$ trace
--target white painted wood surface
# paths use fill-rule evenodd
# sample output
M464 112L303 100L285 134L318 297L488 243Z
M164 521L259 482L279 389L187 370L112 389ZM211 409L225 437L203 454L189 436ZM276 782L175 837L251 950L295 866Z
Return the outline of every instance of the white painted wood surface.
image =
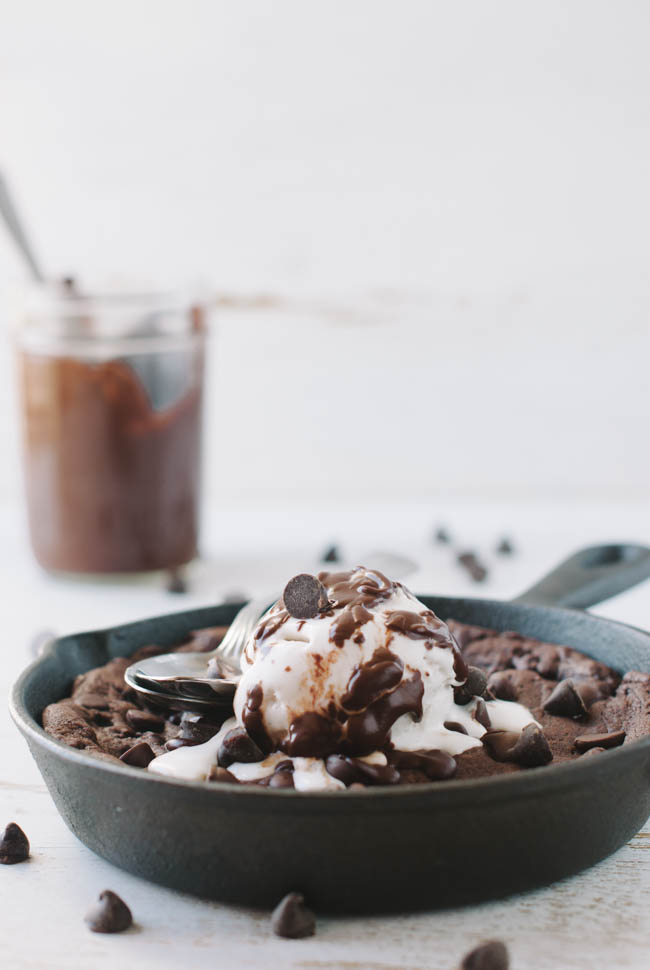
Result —
M116 869L94 855L71 835L60 818L21 739L4 711L0 712L0 822L15 820L24 827L32 843L32 858L27 864L0 868L0 965L15 970L103 970L107 968L287 968L353 970L452 970L466 950L482 939L501 936L510 946L513 970L591 970L602 967L641 970L649 966L650 828L646 828L614 856L585 873L544 890L491 904L447 912L376 918L319 918L317 937L303 941L281 941L270 935L267 913L202 901L151 885ZM208 523L210 555L192 570L192 593L181 599L162 592L157 578L129 583L109 582L98 585L43 577L28 557L18 509L0 506L0 531L5 547L0 564L0 587L3 591L3 659L0 680L4 692L26 661L28 637L39 628L52 627L63 632L204 604L237 587L253 592L279 583L286 572L309 564L311 554L330 538L339 538L354 558L372 545L416 554L422 567L410 584L419 592L475 592L452 563L449 551L427 543L430 526L443 519L457 536L487 551L498 533L508 525L522 550L515 559L492 563L493 576L481 593L506 597L519 591L575 546L601 538L627 537L650 542L648 506L563 508L558 506L514 507L455 505L433 511L425 506L327 509L327 514L309 507L231 508ZM93 936L83 922L84 912L104 887L120 893L133 909L137 927L117 937ZM650 600L648 583L603 605L597 612L643 626L650 627Z

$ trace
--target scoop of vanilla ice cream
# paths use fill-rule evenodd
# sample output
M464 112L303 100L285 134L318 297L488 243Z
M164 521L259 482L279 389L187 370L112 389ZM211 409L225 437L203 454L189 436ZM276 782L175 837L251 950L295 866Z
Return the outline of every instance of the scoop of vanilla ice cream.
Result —
M242 784L267 781L281 762L291 759L293 787L302 791L344 789L339 762L351 759L390 772L389 759L407 761L440 751L452 756L481 745L486 729L518 732L533 721L531 713L519 703L474 697L466 704L457 704L454 691L467 679L467 668L448 626L398 582L392 582L378 571L359 567L349 572L319 574L328 597L318 594L318 607L307 620L291 615L282 599L262 618L242 656L242 674L234 699L234 714L214 737L200 745L176 748L152 760L148 770L167 776L197 780L207 778L231 732L244 728L259 748L259 759L250 763L227 763L230 774Z
M259 625L242 658L243 674L234 699L235 717L265 750L281 750L290 755L323 757L337 750L357 757L366 755L390 741L400 751L440 749L454 755L478 744L484 729L473 717L474 705L459 706L454 700L454 686L464 682L467 671L455 641L446 625L400 583L390 581L379 572L360 567L348 573L321 573L319 578L327 590L330 606L308 620L293 617L279 600ZM445 728L445 721L461 725L468 733Z

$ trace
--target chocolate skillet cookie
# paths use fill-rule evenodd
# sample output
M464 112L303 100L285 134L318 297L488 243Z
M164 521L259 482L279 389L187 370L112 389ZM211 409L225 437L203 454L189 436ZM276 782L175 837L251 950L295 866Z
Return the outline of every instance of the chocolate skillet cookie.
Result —
M448 778L465 779L500 775L588 756L650 734L650 675L632 670L624 676L570 648L541 642L513 632L502 633L453 621L447 621L469 668L468 682L456 690L456 702L463 705L476 697L516 701L528 708L542 730L531 725L518 733L491 730L485 705L478 702L475 715L487 729L482 745L452 757L441 752L387 752L388 765L382 768L337 755L328 758L328 770L351 788L380 784L439 783ZM47 706L42 715L44 730L68 745L104 760L118 761L144 770L153 758L177 747L201 744L218 733L222 718L190 713L165 715L145 705L141 697L126 686L122 675L133 659L164 652L158 645L144 647L131 658L117 658L76 678L69 698ZM174 650L213 650L225 632L223 627L193 632L187 642ZM279 762L274 776L252 783L291 788L291 763ZM210 781L236 782L223 760L212 770ZM253 742L243 730L243 738L225 739L242 747ZM464 731L462 725L446 722L447 729ZM231 760L246 760L239 751Z
M650 675L633 671L622 677L611 669L571 648L542 642L511 631L502 633L453 621L448 622L466 661L484 670L487 676L487 688L496 698L516 701L527 707L541 727L552 754L552 763L557 764L625 743L650 734ZM474 748L456 757L458 779L510 773L523 767L512 761L508 754L510 739L502 736L508 733L487 731L482 748Z
M157 645L144 647L129 658L115 658L105 665L80 675L74 681L70 697L46 707L42 715L43 728L51 735L70 746L104 760L119 761L144 769L154 757L181 744L197 744L207 740L218 732L221 720L197 714L162 713L154 708L147 709L139 695L125 684L124 672L134 660L166 652L208 652L214 650L225 633L225 626L194 631L186 643L166 650Z

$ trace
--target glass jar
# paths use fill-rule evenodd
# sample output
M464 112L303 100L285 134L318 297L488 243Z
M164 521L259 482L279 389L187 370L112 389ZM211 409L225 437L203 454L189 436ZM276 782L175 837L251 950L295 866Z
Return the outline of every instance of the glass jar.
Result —
M78 296L71 291L64 295L44 293L27 312L17 338L22 405L25 479L31 540L36 559L47 569L87 573L133 572L177 567L189 561L197 554L205 332L203 309L192 302L156 295Z

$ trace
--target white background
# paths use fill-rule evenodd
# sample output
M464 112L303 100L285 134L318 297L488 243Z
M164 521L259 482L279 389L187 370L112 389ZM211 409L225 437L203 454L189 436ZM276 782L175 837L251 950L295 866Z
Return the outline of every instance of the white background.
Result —
M174 598L155 577L93 583L45 576L30 558L25 534L18 457L18 422L9 334L15 289L25 282L22 268L0 228L0 564L5 650L0 682L3 695L28 658L28 639L43 626L61 634L214 602L227 592L269 592L335 539L353 560L379 547L416 559L415 591L468 595L478 591L453 558L461 543L476 547L491 571L479 593L506 598L520 592L573 548L602 540L630 539L650 543L650 284L648 256L650 213L650 6L642 0L466 0L457 3L428 0L0 0L0 166L11 182L44 265L51 274L73 273L88 287L109 282L170 286L199 281L214 293L216 330L211 341L203 557L189 569L189 595ZM376 919L323 920L313 941L285 942L271 938L266 914L181 897L116 870L81 846L65 828L5 711L0 709L0 824L12 817L24 825L32 842L33 862L6 872L12 888L4 903L4 957L19 970L114 966L116 961L142 966L338 967L449 969L479 939L501 934L521 970L647 967L648 829L606 863L547 890L469 910ZM112 940L87 933L81 915L100 890L111 886L131 904L139 929ZM647 583L597 608L606 616L650 627ZM508 560L494 556L494 540L505 531L513 533L519 553ZM441 520L453 531L455 549L430 543L430 529Z
M649 426L650 288L648 253L650 142L650 7L642 2L397 2L161 0L56 0L0 0L0 164L10 178L43 262L51 273L73 272L86 284L131 280L168 285L200 280L236 307L217 307L209 396L207 498L224 502L304 498L385 499L440 498L644 502L650 493ZM0 496L17 496L16 423L8 340L0 351ZM22 279L22 269L0 231L0 310L9 328L9 286ZM240 306L257 294L270 294L272 306Z

